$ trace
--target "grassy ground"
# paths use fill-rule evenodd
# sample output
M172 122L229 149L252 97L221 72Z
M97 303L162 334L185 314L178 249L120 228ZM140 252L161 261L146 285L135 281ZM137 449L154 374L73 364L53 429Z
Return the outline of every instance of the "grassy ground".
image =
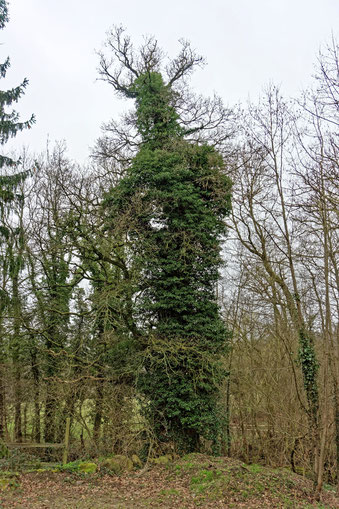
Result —
M99 472L95 474L84 474L52 471L23 473L14 478L12 482L13 486L5 489L0 493L0 508L51 509L134 509L157 508L172 509L209 508L213 509L226 508L311 508L326 509L339 507L333 489L325 489L321 503L312 500L312 484L309 480L285 470L274 470L255 465L246 465L238 461L227 458L217 458L198 454L191 455L163 466L153 466L146 470L136 471L117 476L112 476Z

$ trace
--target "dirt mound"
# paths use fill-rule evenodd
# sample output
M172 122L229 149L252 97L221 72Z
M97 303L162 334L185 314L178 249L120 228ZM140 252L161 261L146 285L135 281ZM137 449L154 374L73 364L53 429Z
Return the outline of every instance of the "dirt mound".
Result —
M198 454L192 454L164 465L152 465L148 468L132 472L125 472L121 475L108 475L99 471L94 474L67 472L35 472L20 474L18 481L18 486L2 492L0 496L0 508L51 509L141 509L147 508L188 509L201 507L214 509L237 508L318 508L326 509L339 507L332 488L325 487L322 503L317 503L312 498L312 481L282 469L271 469L256 465L247 465L235 460Z

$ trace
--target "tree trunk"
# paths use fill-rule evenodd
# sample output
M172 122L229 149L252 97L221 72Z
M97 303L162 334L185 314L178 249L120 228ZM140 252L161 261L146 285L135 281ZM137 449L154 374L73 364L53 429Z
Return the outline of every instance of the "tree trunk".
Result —
M40 380L40 375L39 368L37 362L37 356L35 347L31 353L31 366L34 384L34 406L33 429L32 436L35 443L40 443L41 439L41 434L40 413L40 390L39 386Z
M5 388L2 370L2 365L0 368L0 440L3 440L5 437L6 428L5 423L6 420L5 415L6 410L5 407Z
M97 444L100 436L100 432L102 420L103 397L103 380L99 380L97 384L96 398L95 405L95 413L93 429L93 438L96 444Z

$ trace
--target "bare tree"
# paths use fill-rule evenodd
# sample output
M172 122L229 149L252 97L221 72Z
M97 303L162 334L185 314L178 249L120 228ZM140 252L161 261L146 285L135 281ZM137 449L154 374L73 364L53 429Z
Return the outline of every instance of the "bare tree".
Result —
M157 41L152 37L144 37L143 42L139 48L135 48L124 28L118 26L109 31L104 50L99 52L99 73L100 79L110 84L116 93L135 100L139 99L133 84L143 73L160 72L166 77L167 88L171 91L171 101L179 117L179 121L187 140L194 140L199 143L207 141L221 151L229 150L228 143L234 128L232 112L224 106L220 97L205 98L190 92L186 81L196 68L204 65L204 59L191 48L190 43L184 40L180 40L181 49L177 57L169 61L159 47ZM139 147L141 140L137 133L135 115L131 113L126 113L119 122L111 121L103 126L103 135L98 140L94 150L94 157L102 164L112 161L111 169L121 175Z

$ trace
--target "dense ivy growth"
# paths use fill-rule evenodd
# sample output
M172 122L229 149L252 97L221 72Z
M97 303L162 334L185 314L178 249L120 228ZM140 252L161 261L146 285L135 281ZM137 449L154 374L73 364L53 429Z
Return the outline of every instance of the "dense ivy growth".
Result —
M139 259L140 276L139 293L136 302L136 319L140 329L140 349L143 360L138 379L138 386L146 413L152 424L158 439L162 441L173 441L181 451L199 450L201 437L212 440L216 448L221 434L221 416L218 409L219 386L226 373L222 366L222 357L226 350L228 335L220 315L215 296L215 287L221 262L220 250L225 231L224 219L230 209L230 181L226 174L222 157L210 146L187 143L184 138L177 114L171 102L171 90L157 71L140 74L131 87L136 103L136 124L142 139L141 146L126 175L107 197L107 205L120 222L126 225L130 248L134 258Z

